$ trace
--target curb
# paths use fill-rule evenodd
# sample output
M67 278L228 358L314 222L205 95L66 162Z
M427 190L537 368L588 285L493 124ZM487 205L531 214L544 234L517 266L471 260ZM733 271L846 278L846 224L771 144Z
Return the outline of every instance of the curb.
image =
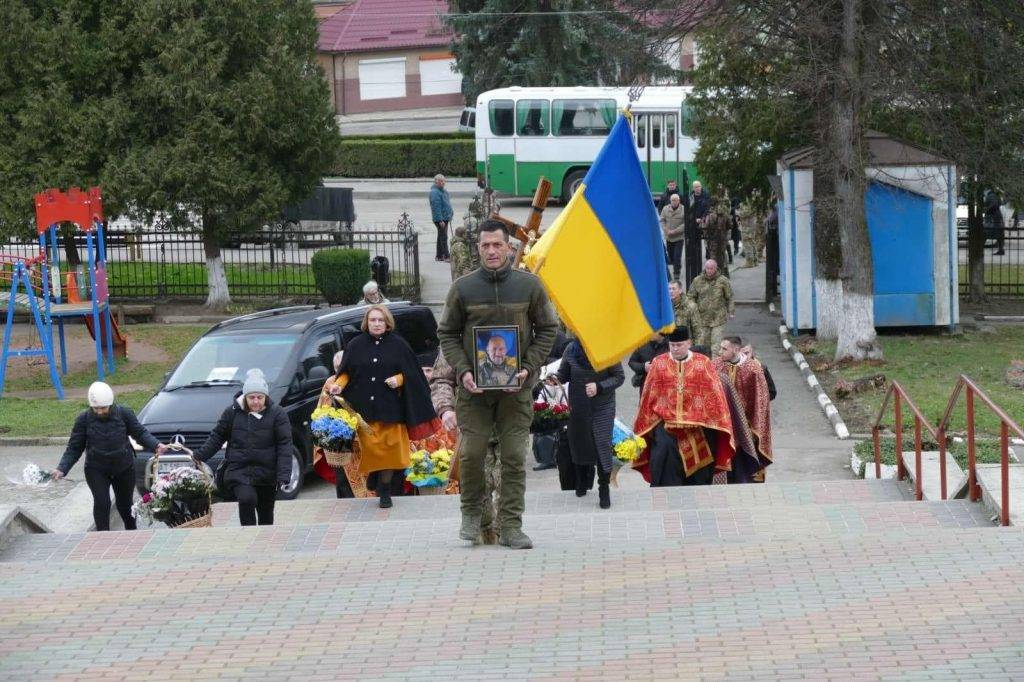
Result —
M51 445L67 445L67 437L37 437L27 436L25 437L0 437L0 447L50 446Z
M788 329L785 325L780 325L779 330L780 339L784 348L788 352L809 386L817 395L817 400L826 417L832 425L837 438L844 440L850 438L850 433L837 409L822 387L803 355L796 348L792 342Z

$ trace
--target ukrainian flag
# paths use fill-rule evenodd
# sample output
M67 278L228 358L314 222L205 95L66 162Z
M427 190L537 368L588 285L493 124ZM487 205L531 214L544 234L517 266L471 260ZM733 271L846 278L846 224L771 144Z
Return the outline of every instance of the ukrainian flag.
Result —
M525 263L542 280L562 319L579 338L595 370L609 367L648 340L653 332L671 330L675 320L668 292L665 254L659 219L652 201L652 195L634 147L631 129L625 117L620 116L586 177L567 206L524 258Z

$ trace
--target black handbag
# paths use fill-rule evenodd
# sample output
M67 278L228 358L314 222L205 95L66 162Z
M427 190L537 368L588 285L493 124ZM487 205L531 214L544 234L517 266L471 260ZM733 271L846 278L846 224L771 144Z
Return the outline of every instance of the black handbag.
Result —
M533 452L536 462L541 465L554 465L556 461L556 449L560 432L556 430L548 432L535 434L533 440Z

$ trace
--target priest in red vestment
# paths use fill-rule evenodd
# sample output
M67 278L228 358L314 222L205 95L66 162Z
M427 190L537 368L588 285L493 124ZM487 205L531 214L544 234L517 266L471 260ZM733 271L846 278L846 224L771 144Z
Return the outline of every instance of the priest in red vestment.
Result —
M740 337L730 336L721 340L719 356L714 360L716 368L726 376L738 394L747 422L753 435L760 471L751 472L750 480L757 482L764 482L764 468L771 464L773 458L769 391L766 376L759 361L741 352L742 344Z
M634 432L645 439L646 446L633 465L653 487L726 483L735 450L732 421L726 396L719 374L709 357L690 351L691 342L687 327L677 327L668 337L670 351L653 359L643 387Z

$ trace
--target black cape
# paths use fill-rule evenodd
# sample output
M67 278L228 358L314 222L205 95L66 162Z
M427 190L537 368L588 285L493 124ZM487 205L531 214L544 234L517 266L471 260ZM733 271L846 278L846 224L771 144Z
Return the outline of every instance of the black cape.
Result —
M440 427L430 399L429 386L415 355L406 341L390 330L378 339L365 332L351 340L345 349L338 375L347 374L350 380L341 394L365 420L406 424L411 439L422 438L435 432ZM387 387L385 379L400 373L404 378L404 385L397 390Z

